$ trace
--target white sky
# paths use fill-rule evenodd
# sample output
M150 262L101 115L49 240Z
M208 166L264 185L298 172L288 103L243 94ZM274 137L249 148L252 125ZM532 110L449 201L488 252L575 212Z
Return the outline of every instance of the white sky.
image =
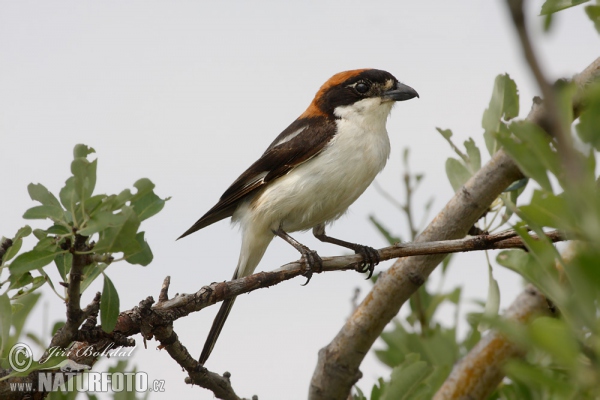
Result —
M516 81L521 93L521 116L525 116L537 90L522 59L502 1L408 1L213 2L104 1L100 2L0 1L0 165L2 172L1 235L11 237L25 223L20 216L33 204L25 189L30 182L42 183L56 194L68 176L73 146L82 142L95 148L99 159L97 193L121 191L143 176L152 179L160 196L172 196L162 213L142 224L155 257L149 268L118 263L106 270L120 292L121 309L130 309L149 294L157 298L163 277L172 275L171 293L194 292L207 283L229 279L238 259L239 233L223 221L180 241L174 240L211 207L234 179L261 154L274 137L305 110L320 85L335 72L362 67L383 68L417 90L422 98L397 104L387 125L393 147L389 164L376 180L389 191L402 197L400 158L404 147L410 146L412 171L426 173L416 199L416 212L422 214L420 205L435 195L434 214L453 194L444 172L445 159L453 154L434 127L452 128L458 144L473 135L487 161L480 120L490 98L495 75L508 72ZM331 340L350 313L350 302L355 286L366 292L370 286L360 275L348 272L317 275L306 288L300 278L239 298L207 366L215 372L230 371L238 395L263 399L305 399L319 349ZM557 14L551 35L540 35L541 19L534 20L532 25L543 64L551 77L571 76L598 56L600 39L580 7ZM366 218L372 213L406 239L405 219L371 187L328 232L334 236L382 248L386 243ZM183 384L185 374L153 340L145 351L140 337L133 362L152 379L166 379L166 392L151 399L189 396L210 399L213 393ZM456 256L444 288L463 287L466 299L486 299L487 270L482 253ZM197 357L216 311L215 307L176 322L175 329L185 346ZM38 333L64 316L65 306L49 291L27 329ZM299 257L293 248L275 239L257 270L270 270ZM495 269L506 308L521 289L521 278L499 267ZM361 367L364 375L358 386L369 392L375 378L388 372L370 353ZM317 242L310 234L295 234L297 239L326 256L344 253L337 247ZM84 294L83 303L89 302L97 286ZM40 221L28 221L34 227L47 226ZM535 1L531 8L538 11L542 1Z

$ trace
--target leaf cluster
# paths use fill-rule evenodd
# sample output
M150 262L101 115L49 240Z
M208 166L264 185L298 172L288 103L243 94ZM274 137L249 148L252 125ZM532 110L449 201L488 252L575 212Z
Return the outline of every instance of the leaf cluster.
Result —
M117 194L94 194L96 186L97 159L88 160L94 149L81 144L75 146L70 170L71 174L57 196L41 184L30 184L27 189L31 199L39 204L27 209L23 215L25 219L50 221L51 225L44 228L33 229L29 226L22 227L10 240L3 238L2 243L12 243L2 256L0 267L0 286L3 290L0 294L0 355L4 359L8 350L18 340L25 320L39 297L38 289L47 283L60 299L66 300L66 289L73 279L70 274L75 256L87 256L81 279L80 294L102 275L104 283L100 312L103 330L110 332L114 327L119 311L119 299L117 291L105 271L109 265L118 261L147 266L153 259L151 248L145 238L145 232L140 230L141 222L160 212L168 199L162 199L155 194L153 182L144 178L134 183L135 193L126 189ZM31 250L21 251L24 239L33 234L36 242ZM55 268L61 278L60 286L56 285L49 276L49 268Z
M516 272L544 293L555 316L538 318L528 325L511 323L496 316L500 292L490 270L490 288L485 312L468 316L469 329L463 339L457 334L458 318L449 328L435 322L435 312L441 303L449 303L459 307L462 301L460 287L449 292L431 291L424 286L411 298L409 314L405 321L395 320L392 328L380 336L387 347L376 351L377 357L392 369L389 379L380 378L368 394L358 388L354 399L431 399L449 374L453 365L479 341L481 326L498 329L524 350L525 357L510 361L505 367L506 378L489 399L591 399L600 397L600 249L600 180L596 171L596 160L600 146L600 85L592 85L582 95L569 83L561 82L555 86L560 118L570 137L575 162L568 166L556 140L536 124L525 120L515 121L519 114L519 97L516 83L506 74L497 77L494 83L491 99L482 119L483 136L488 153L492 156L501 148L513 158L526 177L510 186L496 201L478 223L483 231L492 231L508 223L518 231L528 250L501 251L496 258L497 263ZM458 191L481 166L481 153L472 139L465 141L463 150L452 141L452 130L437 128L457 156L447 160L446 173L454 190ZM561 252L541 234L548 229L558 229L567 232L577 239ZM550 29L551 19L555 12L586 1L547 0L540 13L546 16L545 28ZM600 33L600 5L588 5L584 10ZM377 228L389 239L396 237L378 223ZM582 106L574 111L572 106L575 95ZM530 232L534 232L543 240L534 240ZM527 185L528 200L522 200Z

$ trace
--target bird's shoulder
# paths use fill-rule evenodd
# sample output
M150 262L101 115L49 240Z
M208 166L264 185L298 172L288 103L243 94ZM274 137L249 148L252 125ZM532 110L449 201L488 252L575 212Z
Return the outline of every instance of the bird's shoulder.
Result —
M225 200L230 197L235 198L241 198L262 186L286 174L296 167L320 153L330 140L336 135L336 124L334 119L323 116L303 118L297 119L276 137L259 159L255 162L235 180L233 184L222 195L221 200Z

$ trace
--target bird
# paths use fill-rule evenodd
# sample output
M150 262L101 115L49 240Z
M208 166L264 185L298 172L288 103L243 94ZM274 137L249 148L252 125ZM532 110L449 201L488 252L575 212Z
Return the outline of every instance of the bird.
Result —
M389 72L370 68L345 71L334 75L322 85L306 110L273 140L262 155L230 185L214 206L177 239L180 239L223 219L231 217L232 223L241 225L242 241L238 263L232 279L237 279L252 274L275 236L282 238L301 253L301 259L307 268L307 283L314 272L322 268L322 261L318 254L290 236L290 232L312 230L315 237L321 241L343 246L363 255L363 271L372 274L374 266L380 261L378 252L373 248L330 237L325 232L325 226L341 217L352 203L364 192L385 165L390 153L390 143L385 123L395 103L420 96L414 89L400 82ZM211 353L234 303L235 297L224 301L215 318L199 359L199 364L204 365Z

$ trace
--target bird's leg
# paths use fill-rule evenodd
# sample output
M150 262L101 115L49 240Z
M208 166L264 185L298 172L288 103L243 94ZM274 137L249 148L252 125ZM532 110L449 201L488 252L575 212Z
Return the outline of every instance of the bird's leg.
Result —
M359 272L369 272L367 279L371 277L374 271L374 268L381 260L379 253L377 250L371 247L353 243L330 237L325 234L325 224L321 224L313 227L313 234L318 240L348 248L353 250L357 254L361 254L363 257L363 264L361 264L362 269L359 269Z
M307 271L304 275L307 279L303 286L308 284L312 277L313 271L318 273L322 272L323 268L322 260L316 251L310 249L293 238L280 227L280 228L276 230L272 230L274 234L278 236L294 247L294 248L300 252L302 256L301 259L303 263L307 266Z

